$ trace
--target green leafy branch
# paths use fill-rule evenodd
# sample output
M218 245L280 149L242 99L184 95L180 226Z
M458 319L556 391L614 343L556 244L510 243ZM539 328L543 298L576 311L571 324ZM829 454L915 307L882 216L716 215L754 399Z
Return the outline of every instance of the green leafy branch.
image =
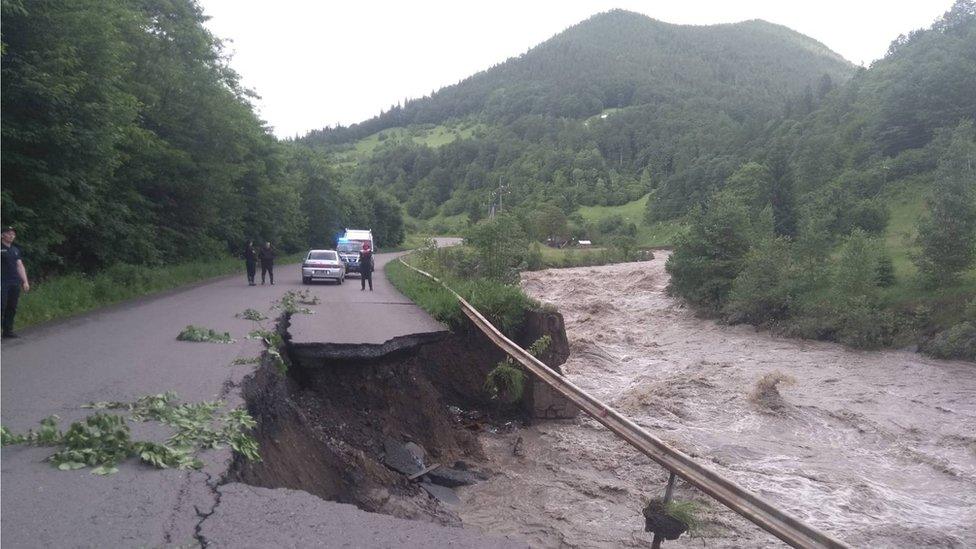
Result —
M200 342L233 343L235 340L230 336L229 332L218 332L212 329L192 325L188 325L177 335L177 340L183 341Z
M145 396L133 402L93 402L82 407L99 410L124 410L130 412L130 421L158 421L174 429L174 434L164 443L131 440L131 432L124 416L99 411L81 421L70 424L68 432L62 433L58 430L58 416L50 416L40 421L42 427L36 431L30 430L25 434L16 434L1 426L2 445L20 444L62 447L47 459L60 470L70 470L93 466L92 474L104 475L116 472L118 463L133 456L156 468L200 468L203 464L195 455L202 449L229 446L249 460L260 461L257 442L249 433L257 424L245 410L236 409L219 416L214 415L225 404L221 401L176 404L177 394L170 392L161 394Z
M266 346L266 351L272 362L272 364L280 374L284 375L287 371L287 365L280 351L284 344L284 340L280 332L269 330L260 329L249 332L248 339L259 339L263 340Z
M316 305L320 303L318 296L312 295L308 289L303 290L287 290L274 306L279 309L288 314L315 314L312 310L307 307L302 307L302 305Z
M268 319L264 314L257 310L252 308L247 308L242 312L235 315L236 318L241 318L247 320L259 322Z

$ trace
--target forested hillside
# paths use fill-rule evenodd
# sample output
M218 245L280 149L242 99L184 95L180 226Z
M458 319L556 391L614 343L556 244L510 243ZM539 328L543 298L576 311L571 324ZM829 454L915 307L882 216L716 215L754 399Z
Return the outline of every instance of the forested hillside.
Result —
M976 2L961 0L931 27L894 40L886 57L825 96L813 113L786 116L771 126L752 162L742 165L690 216L690 231L678 240L669 264L675 293L730 320L777 327L800 336L840 340L856 346L906 345L916 341L935 355L976 360L976 114ZM687 192L687 188L674 184L669 193Z
M4 0L2 7L2 218L19 230L33 276L72 271L91 272L116 263L143 264L176 263L239 251L245 239L269 240L288 252L307 245L325 245L343 224L373 226L384 243L397 243L404 238L398 204L381 193L341 188L334 170L296 145L279 143L256 116L236 74L228 66L220 42L203 27L204 15L193 0L94 1Z
M522 55L421 100L411 102L356 126L312 132L302 142L342 150L343 144L390 127L424 123L442 123L460 118L481 123L474 135L436 148L390 137L353 174L354 181L390 188L416 218L467 212L476 219L484 214L498 186L504 186L511 205L552 202L568 213L580 205L623 204L669 181L700 185L700 191L661 198L666 218L681 215L748 157L750 148L770 120L789 112L808 113L838 83L848 79L854 67L813 40L785 28L760 21L704 27L672 25L620 10L594 16Z
M675 293L728 321L770 326L795 335L836 340L862 347L918 344L939 356L976 357L976 288L976 189L974 131L976 108L976 13L973 0L960 0L932 26L894 39L886 57L857 70L816 42L784 28L759 21L707 27L679 27L620 10L595 16L512 60L439 92L352 127L313 132L303 141L328 154L342 154L354 145L347 142L370 134L371 152L359 156L350 176L355 182L391 190L414 219L441 219L462 214L472 223L503 203L529 237L541 240L576 235L632 249L634 235L651 233L650 226L687 225L669 265ZM580 212L592 206L618 206L629 212L638 202L646 205L641 227L613 215L589 223ZM427 133L443 136L436 146L410 136Z

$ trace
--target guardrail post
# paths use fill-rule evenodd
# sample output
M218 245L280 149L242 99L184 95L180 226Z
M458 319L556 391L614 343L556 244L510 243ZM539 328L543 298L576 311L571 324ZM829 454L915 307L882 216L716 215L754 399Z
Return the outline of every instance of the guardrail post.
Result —
M673 496L673 491L676 479L676 475L673 471L669 471L670 474L663 502L665 509L671 501ZM652 549L660 549L664 537L660 534L655 532L652 542Z

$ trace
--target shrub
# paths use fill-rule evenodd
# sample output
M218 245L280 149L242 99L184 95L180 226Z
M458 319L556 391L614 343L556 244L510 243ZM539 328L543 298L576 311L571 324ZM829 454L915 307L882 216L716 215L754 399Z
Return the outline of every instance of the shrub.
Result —
M505 282L517 281L519 268L522 268L527 248L527 240L518 219L510 215L500 215L492 219L484 220L470 227L465 234L465 243L473 248L478 258L477 273L483 277Z
M976 322L970 321L964 321L954 325L950 328L939 333L932 339L922 346L923 351L937 358L948 359L958 359L976 361Z

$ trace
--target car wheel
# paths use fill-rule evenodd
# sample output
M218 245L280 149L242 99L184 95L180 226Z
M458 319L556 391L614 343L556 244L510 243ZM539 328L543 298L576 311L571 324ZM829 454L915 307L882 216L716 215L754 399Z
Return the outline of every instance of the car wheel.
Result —
M302 279L302 283L307 285L308 284L309 284L311 279L308 277L303 277Z

